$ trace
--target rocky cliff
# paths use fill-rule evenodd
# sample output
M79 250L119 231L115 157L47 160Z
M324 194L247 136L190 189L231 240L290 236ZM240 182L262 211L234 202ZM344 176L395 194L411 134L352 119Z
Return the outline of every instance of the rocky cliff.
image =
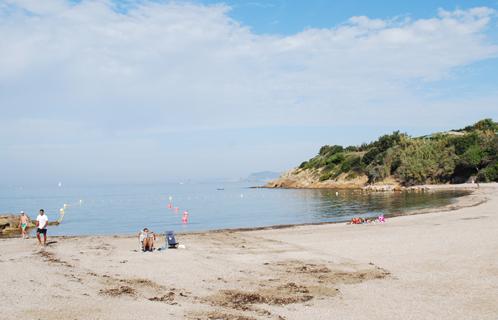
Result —
M295 168L284 173L277 179L271 181L266 184L265 187L272 188L326 188L349 189L353 189L364 187L368 181L368 177L365 175L358 176L353 178L348 178L346 174L339 175L336 179L320 181L320 177L322 174L322 170L316 169L307 169Z

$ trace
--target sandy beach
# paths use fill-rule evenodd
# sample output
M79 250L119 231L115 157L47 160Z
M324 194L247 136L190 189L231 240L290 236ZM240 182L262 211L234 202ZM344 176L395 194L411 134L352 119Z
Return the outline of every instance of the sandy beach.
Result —
M35 239L0 239L0 319L269 319L498 319L498 185L489 184L460 199L458 203L431 213L391 218L384 224L356 225L330 224L247 231L227 231L179 235L178 239L187 248L146 253L138 252L137 237L125 236L91 237L50 237L47 248L38 247Z

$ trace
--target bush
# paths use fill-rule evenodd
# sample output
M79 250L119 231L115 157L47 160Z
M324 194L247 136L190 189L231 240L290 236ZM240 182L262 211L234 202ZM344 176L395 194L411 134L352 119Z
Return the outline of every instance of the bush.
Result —
M344 161L345 158L344 153L336 153L332 155L325 160L325 164L327 165L331 164L336 165Z
M455 150L455 153L458 155L465 153L467 149L468 149L472 146L477 145L480 139L479 134L476 132L471 132L473 133L469 133L462 136L456 136L449 138L448 142L449 144L454 146Z
M403 134L400 134L399 131L396 131L389 135L384 135L379 138L375 143L374 141L374 146L380 151L378 152L383 152L389 149L390 148L395 146L400 143L401 139L405 136L407 135Z
M380 154L380 150L378 148L374 147L365 153L362 159L362 163L366 165L368 165L373 162L373 160L378 156L376 155Z
M366 151L370 148L370 144L364 143L363 143L358 147L358 151Z
M341 172L345 173L351 171L359 172L362 171L361 159L362 159L360 156L356 155L350 155L343 161L340 168Z
M319 181L323 181L337 178L339 175L341 173L333 170L329 170L331 171L326 171L320 176Z
M322 146L319 151L319 155L325 156L330 155L341 152L343 151L343 147L339 145L335 145L331 146L327 145L326 146Z
M471 126L465 127L464 130L469 131L477 130L484 131L491 131L495 132L498 131L498 123L496 123L491 119L487 118L479 121L473 125Z
M383 165L375 165L368 168L367 173L369 183L374 183L382 180L386 178L389 174L387 168Z
M478 181L483 182L498 182L498 162L495 162L487 167L480 171L478 175Z
M431 183L446 182L450 181L452 173L455 171L457 157L454 152L454 146L447 146L444 141L418 140L414 140L404 148L399 150L399 164L395 173L398 178L403 184L408 185Z
M330 171L327 172L322 174L319 179L320 182L327 180L328 180L332 177L333 173Z
M459 157L460 161L461 164L467 167L475 168L477 171L480 166L482 161L484 160L485 154L484 150L483 150L477 145L472 145Z
M344 151L349 152L356 152L360 151L360 147L354 146L349 146L345 148Z

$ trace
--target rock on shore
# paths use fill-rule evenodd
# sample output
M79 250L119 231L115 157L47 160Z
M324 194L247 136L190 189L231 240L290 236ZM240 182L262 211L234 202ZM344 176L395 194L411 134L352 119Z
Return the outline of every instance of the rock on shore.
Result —
M5 214L7 215L0 215L0 235L8 235L16 233L20 233L19 224L19 215L9 214ZM30 228L35 227L35 225L32 221L29 226Z
M9 214L1 214L0 217L0 236L6 236L14 234L20 234L21 231L19 227L19 221L20 217L19 215ZM35 228L36 226L34 221L30 219L30 223L28 224L28 228ZM49 221L49 225L57 225L61 223L58 221Z

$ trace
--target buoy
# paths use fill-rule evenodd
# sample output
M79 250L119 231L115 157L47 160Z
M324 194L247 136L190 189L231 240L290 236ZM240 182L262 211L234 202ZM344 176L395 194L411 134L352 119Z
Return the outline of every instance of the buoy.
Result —
M184 224L188 223L188 211L184 211L183 214L182 221Z
M59 211L59 218L57 220L58 223L60 224L62 221L64 217L65 212L64 209L65 208L61 208Z
M170 194L169 199L170 204L171 203L173 199L173 198Z
M63 206L64 209L67 208L68 205L64 203Z
M334 194L337 196L340 194L337 192Z
M174 208L173 207L172 203L168 203L167 207L170 209Z
M81 204L82 206L83 200L80 199L79 202L80 206Z

